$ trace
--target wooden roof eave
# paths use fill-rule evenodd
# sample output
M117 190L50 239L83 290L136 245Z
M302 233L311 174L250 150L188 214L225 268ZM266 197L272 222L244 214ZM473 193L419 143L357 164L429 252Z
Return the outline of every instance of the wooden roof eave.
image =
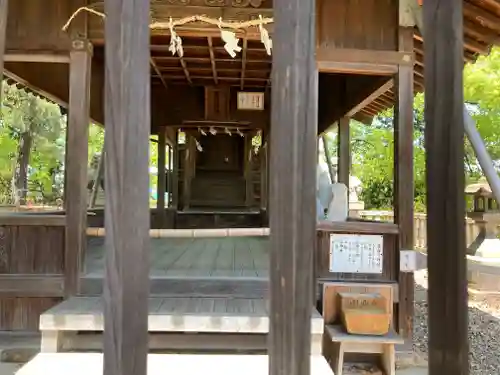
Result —
M493 46L500 45L500 2L495 0L484 0L479 3L475 2L474 4L468 0L464 0L463 15L464 13L464 64L475 62L479 56L485 56L489 54ZM425 70L424 57L423 37L419 31L415 29L414 38L414 50L415 60L414 69L414 92L424 92L424 74ZM394 106L395 100L394 94L390 89L387 92L376 98L371 102L359 110L374 117L384 110Z

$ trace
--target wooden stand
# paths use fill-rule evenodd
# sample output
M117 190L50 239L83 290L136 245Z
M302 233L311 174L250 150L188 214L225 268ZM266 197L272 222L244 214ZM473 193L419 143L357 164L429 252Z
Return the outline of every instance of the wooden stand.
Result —
M325 330L324 355L330 363L335 375L342 375L344 360L344 353L356 353L381 354L381 363L386 375L395 375L395 345L404 343L404 339L400 338L394 331L390 331L387 335L382 336L362 335L353 335L346 333L341 326L333 325L326 325Z

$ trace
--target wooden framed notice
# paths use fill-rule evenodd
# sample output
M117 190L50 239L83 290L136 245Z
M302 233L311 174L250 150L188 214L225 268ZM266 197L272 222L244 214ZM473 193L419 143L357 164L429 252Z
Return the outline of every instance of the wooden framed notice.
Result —
M264 92L238 92L237 99L237 110L256 110L260 111L264 110Z
M383 270L383 235L364 235L342 234L330 234L330 248L329 271L335 273L356 273L381 274Z

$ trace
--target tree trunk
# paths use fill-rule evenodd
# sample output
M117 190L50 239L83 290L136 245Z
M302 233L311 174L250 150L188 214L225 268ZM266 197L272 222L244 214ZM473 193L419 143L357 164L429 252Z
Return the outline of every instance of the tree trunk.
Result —
M332 161L330 153L329 144L327 137L324 133L321 137L322 139L324 154L329 172L331 182L334 183L336 179L336 172L332 164Z
M30 130L22 133L21 132L18 148L17 160L13 178L14 180L14 189L13 193L14 199L14 203L17 205L25 205L28 188L28 170L32 140L32 136Z

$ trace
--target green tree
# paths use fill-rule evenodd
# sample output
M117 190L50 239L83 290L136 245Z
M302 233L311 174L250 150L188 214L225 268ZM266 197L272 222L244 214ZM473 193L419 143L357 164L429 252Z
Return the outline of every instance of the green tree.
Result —
M43 198L45 194L53 195L54 191L52 182L62 166L61 160L64 150L64 141L61 148L60 136L62 129L63 117L57 105L44 100L25 90L21 89L14 85L9 85L3 82L2 87L2 131L6 137L2 139L1 149L6 144L8 151L8 155L2 155L10 158L13 167L3 169L4 179L10 172L12 184L10 191L15 204L25 204L30 190L36 199ZM12 147L15 143L16 151L12 153ZM5 160L0 164L5 164Z

